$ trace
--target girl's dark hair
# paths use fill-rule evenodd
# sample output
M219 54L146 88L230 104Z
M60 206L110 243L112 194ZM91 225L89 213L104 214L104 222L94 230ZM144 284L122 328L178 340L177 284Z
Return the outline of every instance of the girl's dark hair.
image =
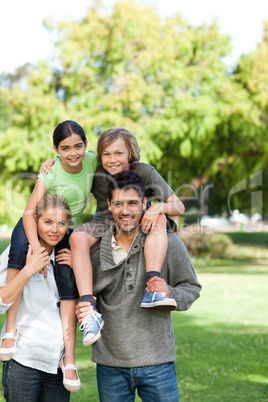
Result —
M59 124L58 124L53 133L53 143L56 148L58 148L60 142L71 136L73 134L78 134L86 145L86 141L87 142L85 133L83 129L79 124L74 121L70 120L67 120L63 122Z

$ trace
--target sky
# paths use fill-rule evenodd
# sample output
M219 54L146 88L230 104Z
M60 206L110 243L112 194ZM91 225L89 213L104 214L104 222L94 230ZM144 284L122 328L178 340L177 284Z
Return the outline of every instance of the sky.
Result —
M1 48L0 67L0 72L13 73L17 67L28 62L34 63L40 60L45 60L53 51L53 39L43 26L43 19L52 17L55 21L73 19L78 19L84 15L92 0L23 0L12 0L6 1L2 0L0 6L0 44ZM216 17L220 32L229 34L232 38L233 51L225 62L231 67L235 65L242 53L246 54L255 49L257 44L261 42L264 30L263 21L268 19L268 4L267 0L169 0L135 0L143 5L154 5L159 13L165 17L180 13L184 19L196 26L205 23L210 24ZM104 0L104 4L110 7L114 4L114 0Z

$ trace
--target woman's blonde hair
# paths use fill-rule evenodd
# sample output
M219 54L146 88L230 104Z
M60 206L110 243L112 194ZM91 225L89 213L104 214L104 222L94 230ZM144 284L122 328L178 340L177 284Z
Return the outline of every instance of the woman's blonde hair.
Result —
M101 133L98 139L97 146L97 158L100 163L102 159L102 155L105 149L116 140L119 138L123 139L125 143L129 153L129 164L132 169L140 159L140 148L136 139L134 135L129 131L123 128L119 128L115 127L116 128L111 128L106 130Z
M66 213L68 225L72 224L71 217L71 211L68 204L66 200L62 195L56 194L49 194L40 200L37 206L35 213L37 220L43 215L45 210L49 208L59 208L63 210Z

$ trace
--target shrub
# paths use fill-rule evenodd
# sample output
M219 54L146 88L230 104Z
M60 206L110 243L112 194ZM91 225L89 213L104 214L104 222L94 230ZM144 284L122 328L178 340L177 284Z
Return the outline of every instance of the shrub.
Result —
M228 257L234 242L226 235L221 233L216 233L212 232L206 228L198 225L191 225L186 227L181 228L178 235L184 243L189 253L194 256L209 256L213 258L224 258Z

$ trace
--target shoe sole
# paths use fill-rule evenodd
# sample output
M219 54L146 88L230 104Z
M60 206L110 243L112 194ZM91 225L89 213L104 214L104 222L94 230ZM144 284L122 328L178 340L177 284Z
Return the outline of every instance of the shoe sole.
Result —
M78 392L80 390L81 386L81 384L78 386L72 386L68 384L66 384L63 380L63 384L66 389L70 392Z
M3 361L8 361L12 359L15 353L13 352L11 353L0 353L0 360Z
M101 337L101 332L100 334L102 327L103 329L104 323L103 321L101 325L100 324L99 332L92 338L87 341L84 342L83 340L83 344L85 347L90 345L94 343Z
M174 302L173 304L170 302L167 304L163 302L157 302L153 303L141 303L140 306L142 308L147 308L159 311L173 311L177 308L177 304Z

